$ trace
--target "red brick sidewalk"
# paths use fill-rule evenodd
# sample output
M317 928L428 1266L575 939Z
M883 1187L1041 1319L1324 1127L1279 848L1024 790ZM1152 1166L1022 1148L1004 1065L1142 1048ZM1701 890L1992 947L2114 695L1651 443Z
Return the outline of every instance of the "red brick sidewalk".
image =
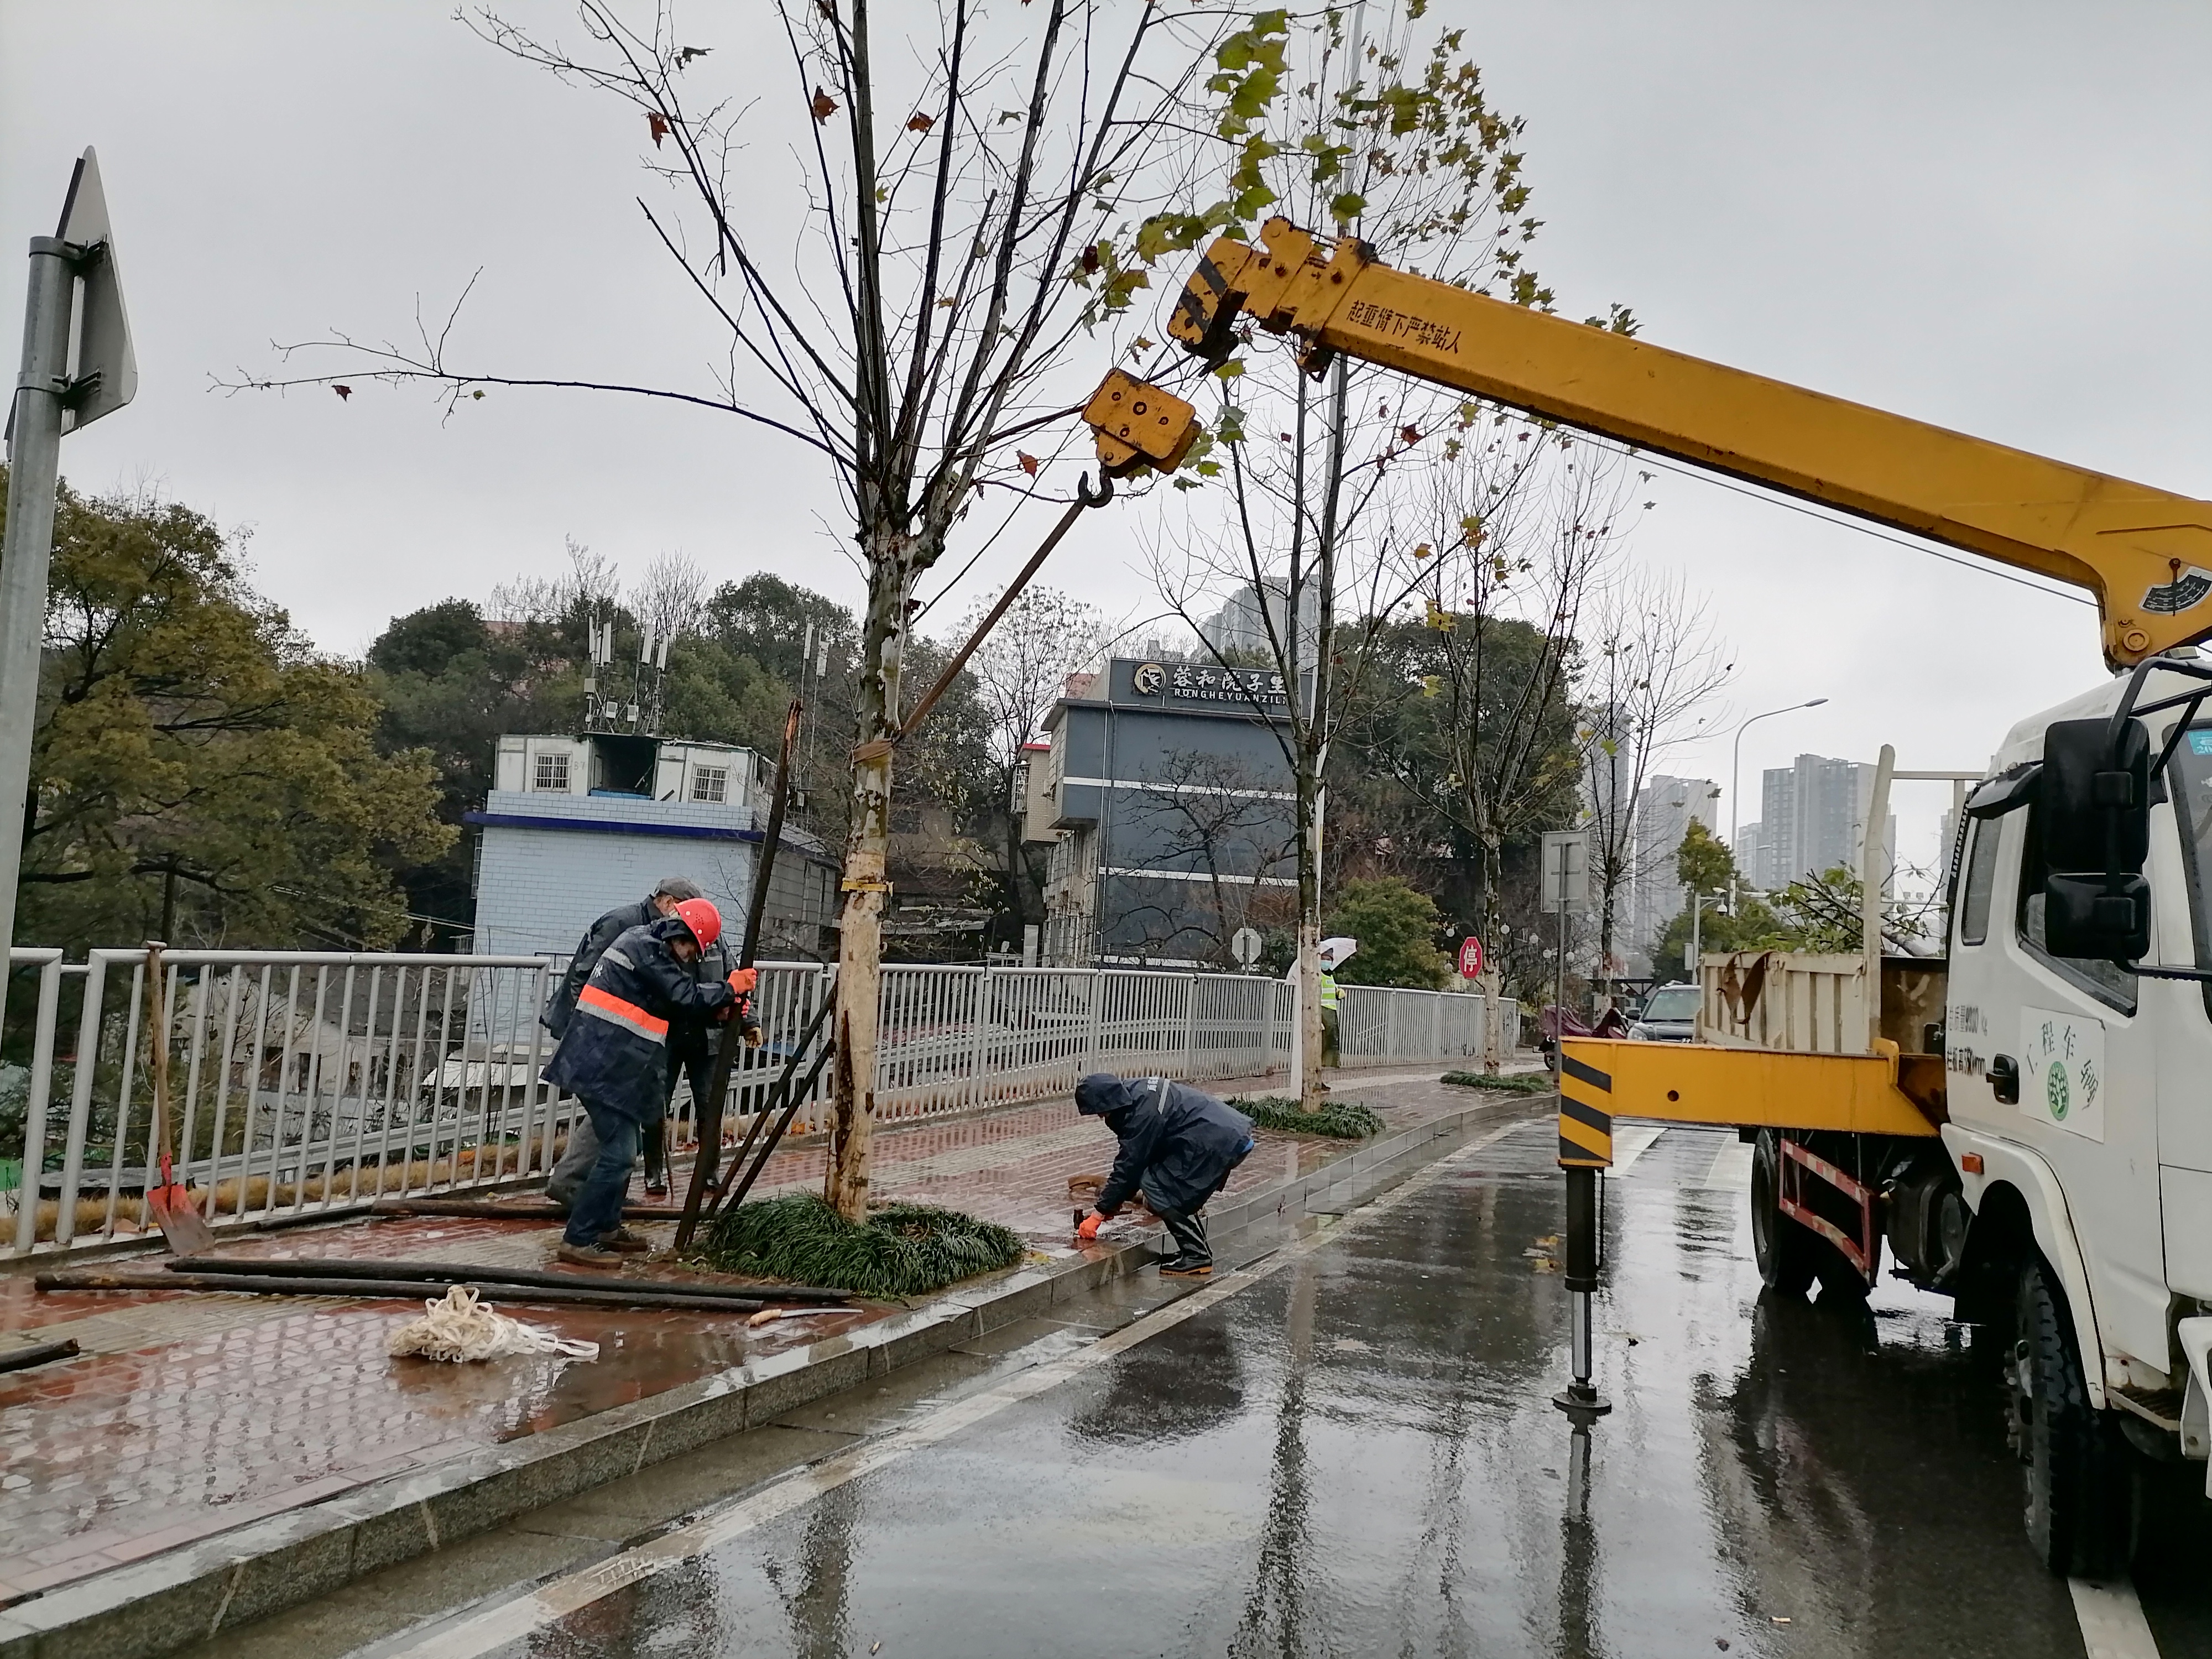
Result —
M0 1604L483 1445L526 1436L885 1317L890 1309L855 1308L748 1330L736 1316L535 1306L520 1299L501 1304L532 1322L601 1345L596 1362L522 1357L461 1367L386 1356L385 1339L415 1302L171 1293L35 1293L27 1273L0 1277L0 1335L75 1336L82 1357L0 1378ZM879 1191L963 1209L1013 1226L1048 1255L1069 1251L1067 1177L1109 1167L1112 1136L1063 1101L879 1133L874 1155ZM556 1226L410 1217L243 1238L222 1248L239 1255L405 1258L504 1265L552 1265ZM1375 1105L1394 1130L1412 1127L1468 1103L1468 1094L1432 1082L1350 1077L1338 1091ZM1230 1195L1309 1170L1350 1150L1350 1144L1261 1133L1259 1147L1231 1181ZM826 1153L817 1146L777 1153L760 1191L819 1185Z

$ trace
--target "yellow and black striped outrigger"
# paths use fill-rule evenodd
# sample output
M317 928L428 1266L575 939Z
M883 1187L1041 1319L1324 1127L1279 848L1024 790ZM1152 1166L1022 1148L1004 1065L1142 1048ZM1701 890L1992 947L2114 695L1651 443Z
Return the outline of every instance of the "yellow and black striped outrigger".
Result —
M1562 1054L1558 1124L1559 1165L1567 1168L1609 1168L1613 1162L1612 1078L1610 1074L1571 1055Z

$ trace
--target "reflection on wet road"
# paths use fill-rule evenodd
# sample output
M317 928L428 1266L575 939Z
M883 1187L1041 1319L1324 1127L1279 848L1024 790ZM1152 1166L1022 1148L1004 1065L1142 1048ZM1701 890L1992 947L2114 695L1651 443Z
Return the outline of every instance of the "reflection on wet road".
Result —
M2006 1449L1988 1364L1939 1300L1885 1288L1869 1310L1761 1302L1726 1133L1675 1129L1646 1145L1631 1174L1607 1183L1607 1291L1599 1308L1601 1383L1617 1407L1585 1442L1548 1403L1565 1374L1563 1291L1553 1256L1562 1198L1547 1122L1457 1157L1421 1187L1240 1289L1225 1283L1039 1370L1004 1398L956 1402L882 1440L745 1500L744 1516L629 1583L617 1556L574 1611L496 1645L418 1634L404 1651L586 1656L1374 1655L2083 1656L2069 1586L2040 1572L2020 1537L2017 1471ZM2212 1595L2197 1577L2143 1597L2166 1659L2212 1651Z

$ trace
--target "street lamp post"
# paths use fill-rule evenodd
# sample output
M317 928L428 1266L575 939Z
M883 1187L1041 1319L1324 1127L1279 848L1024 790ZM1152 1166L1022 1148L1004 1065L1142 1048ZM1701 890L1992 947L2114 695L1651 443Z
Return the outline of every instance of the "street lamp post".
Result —
M1741 742L1743 732L1749 725L1779 714L1820 706L1829 700L1823 696L1763 712L1749 717L1737 726L1735 736L1730 788L1730 823L1729 848L1732 857L1735 853L1739 827L1740 805Z

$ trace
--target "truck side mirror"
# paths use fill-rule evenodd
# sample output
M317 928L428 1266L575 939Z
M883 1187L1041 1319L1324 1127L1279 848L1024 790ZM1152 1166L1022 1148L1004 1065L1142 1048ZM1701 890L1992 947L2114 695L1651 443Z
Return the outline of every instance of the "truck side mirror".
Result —
M2140 720L2124 720L2115 739L2106 720L2057 721L2046 729L2038 814L2045 869L2045 939L2053 955L2133 963L2149 950L2149 888L2142 873L2148 852L2148 735Z

